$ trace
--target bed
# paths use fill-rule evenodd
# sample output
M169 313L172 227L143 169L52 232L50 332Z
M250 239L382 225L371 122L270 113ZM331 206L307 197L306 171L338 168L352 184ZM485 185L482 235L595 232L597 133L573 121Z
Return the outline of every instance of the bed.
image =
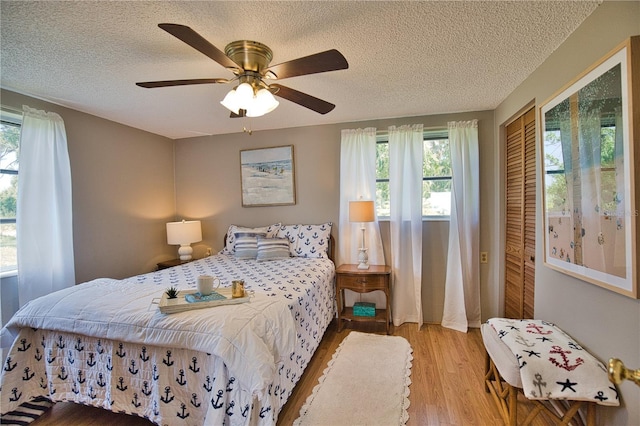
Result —
M78 285L32 301L19 310L5 328L16 337L3 365L0 401L3 414L16 409L22 403L44 396L53 401L70 401L147 418L156 424L183 425L273 425L317 347L334 315L334 289L335 267L330 257L331 223L316 225L274 225L258 228L229 227L225 247L219 254L167 269L120 280L102 278ZM221 279L221 287L229 287L233 279L244 279L250 302L167 314L160 313L157 303L167 288L173 286L183 290L195 289L199 275L211 275Z

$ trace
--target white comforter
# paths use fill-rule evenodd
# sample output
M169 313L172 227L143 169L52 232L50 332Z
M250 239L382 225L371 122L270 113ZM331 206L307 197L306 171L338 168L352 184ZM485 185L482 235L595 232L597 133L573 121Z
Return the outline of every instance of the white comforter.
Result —
M160 298L164 290L153 284L140 284L126 280L99 279L56 292L30 302L17 313L5 327L16 337L21 327L41 328L169 348L187 348L213 354L222 358L244 387L260 398L264 395L274 376L278 364L294 350L296 339L295 327L291 312L285 302L259 293L248 303L196 310L168 315L160 313L153 300Z

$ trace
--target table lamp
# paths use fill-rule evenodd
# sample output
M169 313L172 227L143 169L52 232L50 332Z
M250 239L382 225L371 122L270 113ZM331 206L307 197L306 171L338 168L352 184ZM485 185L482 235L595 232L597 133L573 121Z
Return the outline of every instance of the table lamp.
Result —
M373 201L365 201L363 200L359 201L349 201L349 222L361 222L362 238L362 244L358 251L359 251L358 258L358 269L369 269L367 249L365 246L365 229L364 222L372 222L375 220L374 203Z
M201 223L200 221L187 221L183 220L180 222L171 222L166 224L167 236L168 245L180 245L178 252L180 260L191 260L193 250L190 244L202 240Z

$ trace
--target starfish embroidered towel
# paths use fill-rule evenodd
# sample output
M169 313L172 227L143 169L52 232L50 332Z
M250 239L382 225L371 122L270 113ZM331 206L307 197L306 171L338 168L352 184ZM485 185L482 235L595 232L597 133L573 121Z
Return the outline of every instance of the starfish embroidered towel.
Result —
M492 318L487 321L513 353L519 365L524 394L528 399L564 399L590 401L603 405L619 406L618 390L608 379L606 367L569 336L553 324L539 320L519 320L500 318Z

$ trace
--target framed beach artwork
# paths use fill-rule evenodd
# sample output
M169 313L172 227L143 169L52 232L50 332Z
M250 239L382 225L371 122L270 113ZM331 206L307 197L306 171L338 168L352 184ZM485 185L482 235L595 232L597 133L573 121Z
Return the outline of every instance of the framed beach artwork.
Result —
M243 207L295 205L295 192L294 150L292 145L267 148L244 150L240 150L241 176L242 202Z
M640 240L638 225L638 204L640 200L640 180L638 176L640 139L640 37L632 37L583 73L540 107L544 237L544 264L549 267L632 298L638 298L638 244Z

